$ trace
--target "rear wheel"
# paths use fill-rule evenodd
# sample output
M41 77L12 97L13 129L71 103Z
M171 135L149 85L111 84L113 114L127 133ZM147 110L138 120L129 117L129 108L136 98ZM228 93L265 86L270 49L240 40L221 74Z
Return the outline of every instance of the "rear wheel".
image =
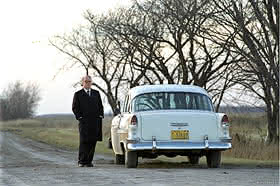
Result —
M216 168L220 167L221 161L221 151L209 151L207 155L206 156L207 160L207 164L209 168Z
M196 155L191 155L193 156L188 156L189 162L194 165L197 165L199 163L199 159L200 157Z
M125 167L128 168L136 168L138 164L138 159L137 152L133 151L126 151L125 156Z
M124 155L116 154L115 157L115 164L124 164L125 162L125 156Z

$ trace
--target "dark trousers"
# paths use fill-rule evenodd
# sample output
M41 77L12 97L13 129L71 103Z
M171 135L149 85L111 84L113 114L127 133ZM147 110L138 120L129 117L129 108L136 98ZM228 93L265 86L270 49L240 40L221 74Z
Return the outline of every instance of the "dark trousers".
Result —
M95 133L96 129L92 128L90 123L85 121L80 121L79 126L80 140L79 146L79 150L78 163L83 164L88 164L92 163L93 158L95 151L96 144L97 142L96 135Z
M80 143L82 142L80 140L79 151L79 155L78 159L79 159L78 163L83 164L88 164L92 163L93 157L95 152L96 142L98 141L91 141L86 143L84 142Z

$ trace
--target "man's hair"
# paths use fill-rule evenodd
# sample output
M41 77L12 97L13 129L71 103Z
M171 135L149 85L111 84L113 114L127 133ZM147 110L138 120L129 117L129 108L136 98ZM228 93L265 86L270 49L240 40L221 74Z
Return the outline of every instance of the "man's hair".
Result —
M91 76L87 75L85 76L83 76L81 80L81 84L83 87L83 83L86 78L90 78L88 79L92 80Z
M82 81L83 81L88 77L91 81L92 79L90 75L89 75L84 76L82 77Z

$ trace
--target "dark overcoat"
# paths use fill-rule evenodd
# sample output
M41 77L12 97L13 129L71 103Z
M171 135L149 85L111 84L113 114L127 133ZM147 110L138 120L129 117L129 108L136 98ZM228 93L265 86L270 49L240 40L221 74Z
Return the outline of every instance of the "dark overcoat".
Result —
M80 89L82 90L77 91L74 95L72 106L72 110L77 120L79 120L79 124L80 140L81 142L102 141L102 119L104 116L104 111L102 101L99 92L96 90L91 89L91 93L90 97L84 90L85 89Z

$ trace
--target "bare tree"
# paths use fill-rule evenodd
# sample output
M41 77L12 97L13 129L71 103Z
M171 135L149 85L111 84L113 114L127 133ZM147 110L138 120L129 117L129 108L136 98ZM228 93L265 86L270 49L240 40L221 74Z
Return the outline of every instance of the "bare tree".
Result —
M100 17L92 15L89 15L89 12L85 12L85 19L91 22L85 26L81 26L68 35L59 36L55 36L49 41L52 45L64 54L70 59L68 63L72 66L75 65L79 65L83 67L87 72L95 78L93 85L97 87L101 91L104 93L113 112L115 112L117 108L118 96L118 89L121 84L122 78L124 75L125 69L125 65L123 57L119 53L119 51L116 47L115 43L111 41L106 33L102 32L99 28L99 21Z
M26 85L19 81L14 82L16 83L11 83L7 86L9 87L3 91L1 95L0 104L1 109L0 116L1 120L6 120L23 119L32 117L35 113L35 110L41 98L39 89L38 85L30 83Z
M131 7L117 10L101 16L97 16L88 11L84 18L90 22L88 26L81 27L72 32L69 36L56 36L51 44L72 59L70 65L80 64L89 73L101 80L102 84L95 84L106 96L114 112L120 91L124 86L129 87L146 83L150 84L159 83L194 84L206 88L213 97L218 109L228 89L243 81L245 70L252 69L246 62L253 59L249 54L251 49L243 42L242 29L235 20L233 14L235 10L230 1L222 2L203 0L171 0L143 1L139 2L135 0ZM251 23L255 23L255 19L250 19ZM254 87L260 82L258 78ZM255 37L252 42L257 42Z
M244 88L246 90L254 94L265 103L268 122L268 128L267 143L278 142L279 130L279 124L278 126L279 118L279 0L271 0L257 1L253 0L243 1L215 1L217 9L221 10L227 19L221 20L224 24L224 28L229 31L236 30L238 35L228 44L232 51L244 57L243 63L239 63L239 69L242 73L242 75L238 81Z
M153 54L162 48L155 40L147 38L143 38L143 36L137 33L140 32L144 33L148 32L151 34L160 34L160 32L154 30L156 25L151 25L146 18L141 16L143 12L140 12L136 9L132 7L127 9L120 9L104 19L101 27L103 27L103 31L110 35L111 39L118 43L122 51L123 55L127 56L130 75L132 75L128 77L128 81L133 87L133 84L139 84L144 79L150 83L154 83L156 80L150 77L154 75L159 83L163 83L163 81L158 70L156 61L158 57ZM149 76L146 75L149 74Z
M110 35L114 35L115 39L127 43L127 46L132 46L141 56L145 58L144 63L140 60L133 60L128 63L133 65L134 69L146 69L146 73L154 75L157 79L157 83L170 83L193 84L207 88L215 98L214 101L219 105L223 97L224 92L234 84L232 80L235 76L229 75L231 66L241 57L226 49L227 44L219 43L210 36L214 34L210 32L217 26L212 24L212 17L216 14L215 9L209 1L198 1L160 0L158 1L146 1L139 3L135 1L133 6L127 10L122 12L122 15L108 21L104 22L103 27ZM227 42L233 37L229 36L223 39ZM136 53L133 53L135 59L137 59Z
M146 40L137 36L129 34L130 31L126 29L123 25L138 17L131 9L117 9L112 13L108 16L103 16L103 20L99 22L103 22L99 26L102 27L104 33L106 33L114 43L118 46L119 50L125 61L127 65L125 77L123 80L123 83L128 84L130 88L136 86L134 85L142 84L145 77L149 82L151 82L150 77L146 76L149 70L154 70L151 67L152 60L145 55L142 50L139 49L143 42L151 42ZM133 45L130 43L135 42Z

